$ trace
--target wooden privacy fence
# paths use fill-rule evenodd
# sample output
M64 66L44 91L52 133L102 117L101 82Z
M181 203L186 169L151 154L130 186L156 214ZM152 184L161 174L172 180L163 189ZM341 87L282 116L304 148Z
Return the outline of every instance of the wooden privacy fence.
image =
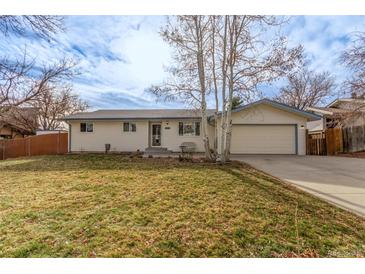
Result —
M59 133L57 134L47 134L43 135L26 137L26 138L6 140L0 140L0 160L25 156L48 155L64 154L68 152L68 133Z
M331 129L327 129L325 133L326 137L326 147L327 155L335 155L343 150L343 143L342 138L343 140L342 133L342 128L329 128Z
M321 133L323 132L320 133L308 135L307 133L307 154L310 155L326 155L326 142L325 133Z
M349 127L343 128L343 152L350 152L365 151L365 125L361 126L359 126Z
M346 152L350 152L365 151L365 125L361 126L357 126L341 128L331 128L322 133L313 134L307 135L307 154L312 155L335 155L339 153Z

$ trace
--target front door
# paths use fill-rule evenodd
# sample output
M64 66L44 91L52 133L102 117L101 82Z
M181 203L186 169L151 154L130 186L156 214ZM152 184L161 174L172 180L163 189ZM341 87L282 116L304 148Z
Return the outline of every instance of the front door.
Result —
M152 141L152 146L156 147L161 146L161 124L152 124L152 135L151 133Z

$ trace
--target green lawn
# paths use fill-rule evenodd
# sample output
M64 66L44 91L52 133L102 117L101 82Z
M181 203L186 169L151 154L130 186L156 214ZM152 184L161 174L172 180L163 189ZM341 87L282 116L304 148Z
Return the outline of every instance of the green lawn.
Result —
M0 257L291 257L295 256L350 257L365 255L365 223L364 219L330 205L246 166L236 163L224 166L208 163L183 163L170 159L134 159L118 155L75 155L71 156L49 156L0 161Z

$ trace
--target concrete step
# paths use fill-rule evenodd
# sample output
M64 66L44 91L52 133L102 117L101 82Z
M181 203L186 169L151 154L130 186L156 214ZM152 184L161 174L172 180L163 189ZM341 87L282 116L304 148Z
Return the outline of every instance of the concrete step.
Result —
M149 147L145 149L145 153L159 153L157 154L164 153L170 153L173 151L166 149L168 148L160 147Z

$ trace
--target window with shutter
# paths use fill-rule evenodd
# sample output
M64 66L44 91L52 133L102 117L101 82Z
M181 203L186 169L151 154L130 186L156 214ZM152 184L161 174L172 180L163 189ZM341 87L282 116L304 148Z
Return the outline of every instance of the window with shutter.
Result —
M84 122L80 123L80 132L93 132L93 123L89 122Z
M200 136L200 122L179 122L179 136Z
M136 132L136 125L135 123L125 122L123 124L123 131L126 132Z

